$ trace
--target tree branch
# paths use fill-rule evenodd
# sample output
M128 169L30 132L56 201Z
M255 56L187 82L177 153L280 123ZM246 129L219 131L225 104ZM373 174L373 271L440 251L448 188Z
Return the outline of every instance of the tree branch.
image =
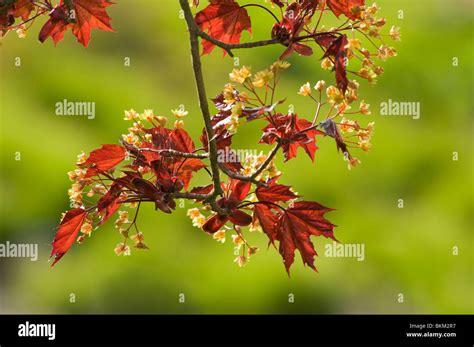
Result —
M248 181L254 184L258 185L262 185L262 182L257 181L254 177L250 176L245 176L234 172L227 168L223 163L219 163L219 168L228 176L234 179L236 179L244 181Z
M222 190L220 178L220 173L218 163L218 159L217 148L214 136L206 93L201 64L198 39L197 28L189 5L188 0L179 0L183 11L189 32L192 62L201 111L205 125L208 141L209 157L213 181L214 190L208 201L213 209L220 214L226 214L226 212L216 204L216 197L222 194Z
M257 177L262 171L264 171L273 159L282 145L281 141L279 141L275 147L274 147L265 161L261 165L251 176L253 178Z
M265 40L253 42L246 43L232 44L225 43L214 38L199 29L195 22L190 9L188 5L184 5L185 0L180 0L180 5L184 12L186 21L187 21L188 29L196 35L204 39L225 50L229 55L229 56L233 57L232 49L237 49L259 47L275 44L281 43L280 39L276 38ZM191 18L188 21L188 15ZM185 7L183 6L187 6L187 10Z
M205 159L209 157L208 153L200 154L196 153L192 153L182 152L176 150L170 149L162 149L142 148L137 148L139 152L140 151L144 151L157 153L165 157L173 157L192 158Z

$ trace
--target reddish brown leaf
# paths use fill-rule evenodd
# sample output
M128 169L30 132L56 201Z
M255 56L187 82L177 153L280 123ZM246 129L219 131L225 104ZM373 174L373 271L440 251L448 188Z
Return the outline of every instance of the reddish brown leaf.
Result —
M172 148L178 151L187 153L191 153L194 151L195 147L193 141L189 135L185 130L179 128L173 130L170 135L170 140L172 144Z
M193 188L190 192L194 194L208 194L213 191L214 186L212 185L214 184L210 184L206 186L203 186L205 187L200 186Z
M279 219L279 216L274 214L269 206L262 204L255 204L254 209L254 216L258 221L262 229L268 236L271 244L273 244L276 239L277 241L277 227Z
M277 184L276 179L272 179L271 181L267 183L267 187L263 186L258 187L255 192L260 202L269 202L274 203L280 201L284 202L292 200L298 197L295 193L291 191L291 187L285 185Z
M360 19L361 7L365 5L365 0L327 0L327 4L333 13L338 17L342 14L346 15L348 18L353 20Z
M264 133L260 141L262 143L273 144L279 139L283 141L282 149L285 157L285 161L289 160L296 157L298 148L302 147L314 162L314 155L317 148L315 141L315 136L320 133L316 129L305 130L311 127L311 123L304 119L299 119L296 114L283 115L283 114L278 113L272 117L272 122L263 129Z
M60 4L50 13L50 18L40 31L39 40L43 43L48 37L52 37L55 44L62 40L65 32L68 28L72 28L73 33L81 44L87 47L89 43L91 30L95 28L106 31L114 31L110 24L111 19L106 12L106 8L114 3L108 0L71 0L73 9L69 9L64 0L61 0Z
M102 145L102 147L91 152L89 156L84 165L89 165L96 169L101 171L105 171L109 170L113 168L125 159L126 154L126 150L122 147L118 145L110 144L105 144L107 145Z
M209 233L215 233L229 220L234 224L242 226L249 225L252 221L252 217L246 213L238 209L238 205L245 199L251 187L251 183L234 179L231 180L228 186L230 193L228 197L222 198L216 202L220 207L228 211L228 214L224 216L217 214L212 215L203 226L203 230Z
M102 196L99 200L97 205L97 209L99 214L103 214L103 216L98 224L99 225L103 225L116 211L120 206L119 199L121 191L121 185L119 182L115 181L111 186L108 192Z
M35 8L33 0L18 0L14 1L0 1L0 37L8 31L10 26L14 24L16 18L21 18L22 22L28 20L30 16L30 14Z
M337 39L333 41L325 52L324 57L332 56L334 59L334 67L336 78L337 85L340 90L344 93L346 92L348 84L348 80L346 74L346 63L347 51L346 46L348 42L346 35L340 35Z
M71 25L68 20L67 9L63 6L57 6L50 13L50 18L43 26L40 31L39 36L39 42L44 42L50 36L55 44L56 44L63 39L64 35L67 30Z
M251 22L246 9L242 7L234 0L210 0L210 4L204 9L196 14L195 21L199 28L204 31L207 30L209 35L213 38L225 43L232 44L240 43L241 34L244 29L251 33ZM203 40L203 54L209 54L216 46L209 41Z
M230 214L229 217L229 221L236 225L242 226L246 226L250 224L252 221L252 217L246 213L240 210L236 210Z
M74 242L87 215L87 212L83 209L77 208L68 211L64 216L58 228L58 230L52 243L53 247L50 257L54 256L54 260L51 266L54 266L67 252Z
M282 215L278 226L277 237L279 241L279 251L283 258L285 267L288 273L291 266L294 261L294 255L296 248L300 252L304 264L309 266L315 270L314 263L314 256L317 255L313 245L310 239L310 235L318 236L322 235L337 241L334 237L333 232L334 225L324 218L324 214L332 210L321 205L315 202L309 202L303 201L295 203L293 207L287 209Z

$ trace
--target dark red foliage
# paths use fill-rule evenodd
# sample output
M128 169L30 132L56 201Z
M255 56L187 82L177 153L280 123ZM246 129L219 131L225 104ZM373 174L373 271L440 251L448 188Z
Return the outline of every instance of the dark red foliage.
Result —
M197 13L195 19L196 23L200 29L204 31L206 30L210 36L222 42L232 44L239 43L242 31L246 30L251 33L251 22L246 9L233 0L210 0L210 4L203 10ZM203 40L203 54L210 54L215 47L215 45L209 41Z
M315 136L320 133L314 128L310 122L304 119L300 119L296 114L290 114L286 115L278 113L273 116L268 118L269 123L263 130L263 134L261 138L260 143L272 144L279 140L282 144L282 147L286 161L296 157L298 148L302 147L311 159L314 161L314 155L317 149L315 138Z
M229 184L227 196L220 199L216 203L229 214L225 215L220 215L216 213L209 218L203 226L203 230L211 234L216 232L228 221L236 225L241 226L249 225L252 221L252 217L246 213L238 209L239 204L245 199L251 187L251 183L233 179L231 179Z

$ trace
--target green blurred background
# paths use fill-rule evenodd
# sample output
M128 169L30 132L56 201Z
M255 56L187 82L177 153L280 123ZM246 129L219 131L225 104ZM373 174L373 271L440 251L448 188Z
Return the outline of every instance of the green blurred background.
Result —
M67 190L70 185L67 175L81 150L88 152L104 143L115 143L129 124L123 120L123 110L152 108L155 113L168 116L171 110L184 103L190 112L185 126L196 140L202 127L195 94L185 22L179 18L178 1L124 0L109 8L116 34L94 30L89 49L78 45L70 32L56 48L50 40L42 45L35 38L44 19L35 23L27 38L20 40L11 32L1 43L1 213L0 242L39 243L39 261L0 259L0 313L435 313L473 313L473 182L472 178L473 44L473 5L470 0L378 1L389 30L391 24L402 27L402 42L394 44L400 55L384 64L386 73L374 88L363 82L361 93L374 112L363 120L377 122L372 151L358 156L363 164L349 172L330 139L320 139L315 165L304 154L278 167L285 173L280 182L293 185L304 197L338 209L328 216L337 225L336 236L344 243L365 243L365 262L350 258L330 258L323 256L327 240L312 238L320 255L316 260L318 274L303 266L298 254L289 279L277 251L266 248L267 237L255 232L248 237L260 250L243 269L235 264L231 241L221 244L192 226L183 207L170 216L154 211L150 205L143 209L139 224L150 251L132 250L132 257L117 257L112 250L121 239L111 221L80 246L76 244L53 270L47 265L51 241L61 213L68 208ZM296 94L300 84L324 79L332 83L333 75L319 68L319 53L310 58L291 56L292 68L284 74L279 95L288 97L299 115L311 119L315 106ZM226 81L234 62L217 51L203 59L209 97L216 95ZM96 102L96 119L56 116L54 104L64 99ZM379 116L379 103L388 100L421 102L421 119ZM242 63L261 70L274 61L283 49L277 46L236 52ZM255 9L248 9L253 17L253 40L267 38L271 18ZM255 145L261 124L249 125L234 142L237 149ZM178 294L186 294L186 304L178 303ZM15 56L22 58L22 67L14 67ZM404 199L405 209L397 208L397 199ZM131 57L131 67L124 67L124 57ZM295 303L288 303L288 294L295 294ZM453 57L459 57L459 67L452 66ZM76 303L69 303L70 294L75 293ZM459 161L451 160L454 152L459 152ZM397 18L399 9L404 11L404 19ZM400 292L404 295L404 303L397 302ZM453 247L459 247L459 255L453 256ZM14 161L19 150L22 161ZM244 32L243 40L252 39Z

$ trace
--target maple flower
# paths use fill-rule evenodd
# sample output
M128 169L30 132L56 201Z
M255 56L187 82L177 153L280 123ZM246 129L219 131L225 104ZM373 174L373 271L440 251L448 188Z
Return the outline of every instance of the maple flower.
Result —
M321 61L321 68L325 70L329 70L333 68L334 65L332 61L327 57Z
M248 256L250 257L252 255L256 254L256 252L257 252L259 248L257 247L249 247L248 252Z
M352 49L360 50L362 47L361 41L358 39L348 39L348 43L346 44L345 49L354 50Z
M237 83L242 84L252 75L250 67L244 66L240 69L233 69L233 70L229 75L230 80Z
M232 239L233 243L237 246L241 246L244 242L244 241L240 235L232 235Z
M370 105L365 103L363 99L360 104L359 110L360 108L360 113L368 115L372 114L371 113L370 108L369 110Z
M79 165L80 165L86 162L88 158L88 156L83 152L81 152L78 156L77 154L77 159L76 164Z
M71 187L68 191L68 194L70 198L71 203L78 207L82 204L82 191L83 187L81 184L77 183L73 183Z
M25 25L21 25L16 31L16 33L18 36L18 38L22 39L26 37L27 35L27 29Z
M129 222L128 219L129 216L128 211L119 211L119 219L123 221L124 223L128 223Z
M300 87L298 94L303 96L307 96L311 95L311 87L309 82L306 83Z
M198 217L193 219L192 221L194 226L198 228L202 228L203 226L206 222L206 217L203 215L202 215Z
M267 170L269 179L270 178L277 177L281 176L281 171L279 171L274 163L273 159L269 166Z
M129 121L137 119L140 117L138 113L133 109L129 109L131 110L125 111L124 110L125 114L124 120L129 120Z
M254 166L246 166L241 170L241 174L245 176L248 176L252 175L255 171L256 170L252 167Z
M371 122L367 125L366 129L369 133L371 136L374 130L375 122Z
M200 228L202 227L206 220L205 216L202 214L198 208L192 208L187 210L187 216L191 218L193 223L193 226Z
M237 256L233 261L237 263L239 267L244 267L242 266L246 265L247 261L247 257L240 255L241 256Z
M144 235L140 232L136 233L138 234L133 235L130 237L132 241L134 241L136 245L143 243L144 239Z
M187 111L182 107L178 108L180 109L171 110L172 114L177 118L180 119L188 115L188 111Z
M371 135L370 131L361 129L357 133L358 138L361 140L369 140L371 136Z
M326 90L326 94L329 99L330 103L334 104L338 104L344 101L344 97L341 91L337 88L333 86L329 86Z
M274 73L270 70L262 70L264 71L260 71L255 74L254 79L252 83L254 87L259 88L263 87L267 84L273 79L274 75Z
M128 218L128 211L119 211L119 215L115 222L115 223L116 228L120 228L123 224L131 223L130 222Z
M233 134L237 133L237 130L240 123L239 122L239 113L236 112L242 111L242 108L240 104L236 104L236 107L233 107L231 116L229 117L229 121L226 125L226 127L227 131L231 134Z
M351 109L351 108L346 101L344 101L342 102L336 106L337 111L338 115L340 115L344 114L347 110Z
M153 110L147 108L141 116L142 119L148 121L148 122L152 122L154 118Z
M234 87L231 83L227 83L224 87L223 92L224 98L224 102L227 104L232 104L236 102L236 98L235 97L236 91Z
M354 167L355 167L360 164L360 160L354 157L350 157L352 158L349 158L348 163L348 169L350 170Z
M123 243L119 243L115 248L114 251L117 256L129 256L131 253L130 247Z
M389 32L390 37L395 41L399 41L401 40L400 27L398 27L392 26Z
M218 242L225 243L225 230L220 230L213 234L213 239L217 240Z
M358 147L362 149L362 150L367 152L370 149L371 145L368 140L363 140L359 142L358 143Z
M184 121L180 119L177 119L174 123L174 128L177 129L182 129L184 126Z
M201 214L198 208L190 208L192 209L188 209L187 214L187 216L191 218L192 219L196 218L200 216L201 216Z
M397 53L395 49L386 45L381 45L378 50L377 56L378 58L379 59L384 61L391 57L393 57L397 55Z
M158 123L161 127L165 127L166 124L168 120L167 117L161 116L157 116L156 118L158 122Z
M75 181L77 182L82 180L85 176L87 170L83 169L76 169L76 170L68 172L68 176L71 181Z
M258 219L255 219L249 226L249 231L252 232L257 231L261 232L263 231L260 224Z
M86 235L90 236L93 228L92 224L89 222L85 222L81 227L81 232Z
M350 120L343 118L340 123L339 126L340 130L345 133L350 133L354 131L354 127L356 123L355 121Z
M380 6L379 8L376 3L374 3L370 6L366 7L364 13L366 17L370 17L376 14L380 10Z
M314 89L320 92L325 88L326 82L324 80L320 80L315 84Z
M123 134L122 137L125 142L129 144L136 144L139 140L139 139L135 134L131 133L127 134Z
M285 61L278 60L272 64L270 68L274 72L278 71L280 69L285 70L283 69L288 69L291 65L289 62Z

